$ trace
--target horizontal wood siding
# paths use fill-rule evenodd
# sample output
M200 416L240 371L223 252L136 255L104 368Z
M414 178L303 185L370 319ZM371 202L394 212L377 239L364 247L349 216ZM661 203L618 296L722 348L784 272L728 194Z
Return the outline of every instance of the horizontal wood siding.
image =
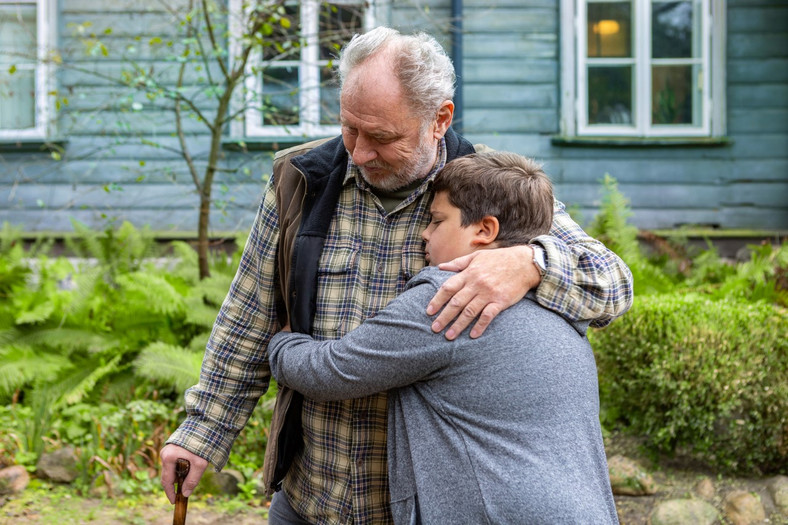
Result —
M641 228L667 228L688 224L709 225L723 228L788 229L788 3L770 0L732 0L728 2L727 69L727 145L710 147L584 147L553 145L549 136L557 134L560 112L559 35L560 2L465 2L464 67L465 134L474 141L538 158L554 181L557 195L588 222L601 202L601 180L606 172L615 177L634 210L632 221Z
M463 121L457 123L471 141L536 157L554 180L557 195L585 222L590 221L602 201L601 180L607 172L615 178L634 210L633 222L641 228L667 228L685 224L712 225L723 228L788 229L788 3L782 0L728 0L727 5L727 144L722 146L626 147L581 147L553 144L560 123L560 0L467 0L463 2ZM195 186L183 160L174 151L178 148L170 103L165 99L152 100L113 81L123 74L133 74L132 62L171 87L178 77L178 63L168 60L168 42L180 39L167 6L158 0L118 0L110 2L59 0L59 42L66 64L58 70L58 92L69 99L59 112L59 132L69 140L58 161L46 153L0 153L0 218L30 230L71 231L71 218L99 227L125 219L157 230L196 231L198 202ZM251 224L271 169L272 152L240 153L225 150L214 191L215 203L211 226L215 231L244 230ZM390 2L386 8L388 23L407 32L418 29L432 33L450 50L451 1L429 0L421 2ZM186 141L199 166L204 167L208 149L207 128L195 119L185 121ZM204 93L216 73L215 65L187 76L188 89ZM96 34L109 51L106 57L98 50L88 55L77 28ZM198 106L210 119L217 104L207 93ZM177 7L187 0L170 0L166 5Z
M179 73L179 63L171 58L173 45L182 39L172 11L189 4L186 0L115 0L106 3L89 0L60 0L58 18L59 48L64 61L57 74L58 98L65 98L58 114L58 133L68 142L58 161L48 154L0 152L2 179L0 183L0 222L6 221L30 231L70 231L72 219L100 228L125 220L140 226L147 225L158 231L196 232L199 201L195 185L183 158L179 156L172 102L163 97L151 100L145 94L117 82L124 74L136 78L141 69L169 88L175 88ZM210 227L215 231L247 230L259 205L263 189L270 175L272 152L240 154L225 150L213 189L214 204ZM185 86L196 98L199 110L211 120L218 103L206 92L219 69L213 62L201 71L186 69ZM205 125L193 117L183 120L187 145L200 171L206 167L210 136ZM99 47L89 48L82 40L93 35L106 47L106 57Z

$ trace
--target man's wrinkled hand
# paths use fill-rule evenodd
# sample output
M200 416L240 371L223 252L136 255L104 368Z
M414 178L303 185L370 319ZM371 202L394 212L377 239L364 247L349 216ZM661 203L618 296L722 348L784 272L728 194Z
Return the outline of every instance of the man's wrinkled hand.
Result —
M161 484L171 504L175 504L175 496L176 492L175 481L176 477L175 466L177 459L182 458L188 460L191 466L187 476L183 484L182 491L184 497L189 497L197 485L208 465L207 461L183 448L172 444L168 444L161 450L160 455L162 466Z
M541 279L538 271L533 262L533 251L529 246L521 245L512 247L478 251L439 265L440 269L460 272L446 281L431 300L427 308L427 315L433 315L443 309L432 325L433 332L439 332L451 322L454 321L445 334L446 339L453 340L478 317L470 333L470 338L476 338L482 335L491 322L500 312L521 300L529 290L539 285Z

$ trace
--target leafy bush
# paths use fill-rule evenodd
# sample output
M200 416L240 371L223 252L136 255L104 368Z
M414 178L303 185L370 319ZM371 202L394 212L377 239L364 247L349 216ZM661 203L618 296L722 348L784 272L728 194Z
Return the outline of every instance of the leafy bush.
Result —
M763 302L750 304L737 301L711 300L697 294L685 295L669 294L638 298L629 313L605 329L591 334L599 368L601 401L608 420L620 420L633 430L646 436L651 447L659 452L686 450L721 470L739 472L784 472L788 465L788 311Z
M676 282L658 266L648 259L641 251L637 236L638 229L627 221L632 214L629 208L629 201L619 192L617 181L607 173L602 181L604 193L601 206L589 228L589 234L601 241L627 263L633 275L635 296L647 295L669 291L675 287Z
M211 257L213 277L199 281L195 251L184 243L173 243L174 257L165 259L151 234L123 222L118 228L97 233L75 223L78 235L67 243L74 254L81 257L77 263L23 250L18 233L6 226L0 234L0 403L7 404L0 413L0 462L15 462L32 469L43 449L70 444L76 446L83 464L81 485L85 487L99 473L119 474L126 486L136 489L154 488L160 446L184 415L181 406L183 389L196 383L208 333L236 270L243 245L229 258L224 252ZM263 450L248 460L262 462Z
M639 246L636 228L626 222L631 214L627 200L619 191L615 178L605 175L603 204L588 231L616 252L629 265L634 277L635 296L632 310L604 330L590 333L599 366L603 424L618 425L645 436L652 451L659 453L687 452L722 470L746 473L785 471L788 466L788 315L784 307L788 302L788 244L750 246L751 260L739 264L722 259L710 242L707 250L691 254L680 246L672 246L651 234L666 249L660 254L646 256Z

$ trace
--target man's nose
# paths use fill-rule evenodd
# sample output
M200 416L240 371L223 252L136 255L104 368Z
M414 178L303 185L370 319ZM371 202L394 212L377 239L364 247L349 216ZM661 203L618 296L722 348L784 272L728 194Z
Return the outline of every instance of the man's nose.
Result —
M356 139L354 148L351 154L353 161L357 166L361 166L377 158L377 153L369 140L360 135Z

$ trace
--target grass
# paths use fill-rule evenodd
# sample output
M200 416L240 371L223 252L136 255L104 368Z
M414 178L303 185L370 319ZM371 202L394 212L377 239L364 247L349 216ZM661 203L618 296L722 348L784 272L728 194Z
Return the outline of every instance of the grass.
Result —
M162 491L114 498L93 498L79 496L71 487L33 480L23 493L9 498L5 503L0 499L0 524L81 525L95 525L111 523L142 525L171 523L173 510ZM216 523L219 518L231 518L235 525L263 523L267 516L267 507L234 498L219 497L195 494L189 500L188 516L192 519L202 515L204 522Z

